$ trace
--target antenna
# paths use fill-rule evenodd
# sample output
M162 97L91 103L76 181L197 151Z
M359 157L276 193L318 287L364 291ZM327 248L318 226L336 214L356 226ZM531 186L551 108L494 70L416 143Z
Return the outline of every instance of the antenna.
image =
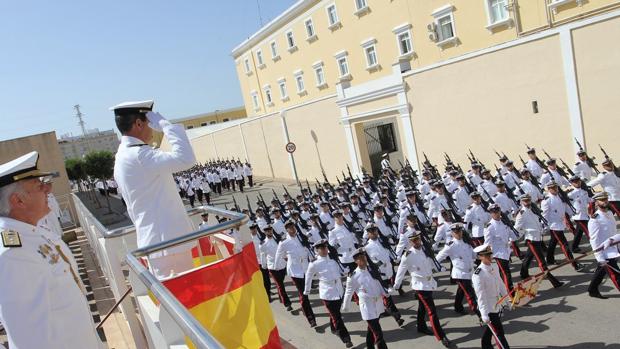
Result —
M83 136L86 136L86 132L85 123L83 119L83 115L81 111L80 110L80 106L81 105L77 104L73 106L76 111L76 116L78 119L78 124L81 128Z

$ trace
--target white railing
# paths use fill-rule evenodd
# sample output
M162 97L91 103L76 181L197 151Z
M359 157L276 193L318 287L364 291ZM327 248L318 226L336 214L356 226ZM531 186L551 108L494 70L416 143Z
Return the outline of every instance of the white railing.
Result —
M135 228L131 226L108 230L95 218L77 196L72 194L80 224L88 240L111 287L115 300L121 299L128 289L127 282L131 284L135 304L129 296L123 300L119 307L127 322L137 349L148 348L156 349L171 348L188 348L185 343L185 338L190 338L197 348L210 349L221 348L221 346L195 318L178 301L149 270L144 267L139 258L160 250L197 240L202 237L210 236L221 257L228 257L228 252L223 242L232 242L230 236L220 233L231 228L237 228L247 221L248 217L242 214L212 207L202 206L189 210L188 214L196 227L200 219L200 213L207 212L227 218L226 222L213 225L178 238L141 249L137 249L135 232ZM129 278L124 277L129 268ZM154 303L151 296L155 298L159 304ZM141 321L137 320L139 314Z

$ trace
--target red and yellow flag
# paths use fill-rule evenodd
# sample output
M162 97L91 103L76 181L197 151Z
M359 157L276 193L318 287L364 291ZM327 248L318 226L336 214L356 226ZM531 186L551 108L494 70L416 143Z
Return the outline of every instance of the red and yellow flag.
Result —
M211 242L209 236L202 238L198 240L198 246L191 249L194 267L196 267L209 264L218 260L219 258L216 252L215 246Z
M253 244L249 243L240 252L210 265L199 268L188 273L162 282L211 334L226 348L281 348L280 339L263 284L262 275L259 268Z

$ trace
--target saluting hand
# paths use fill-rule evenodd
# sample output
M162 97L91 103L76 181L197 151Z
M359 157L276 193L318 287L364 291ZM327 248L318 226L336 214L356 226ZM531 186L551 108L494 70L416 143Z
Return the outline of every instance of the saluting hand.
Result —
M163 130L163 126L161 122L162 121L167 121L160 113L156 112L149 111L146 115L148 120L149 120L149 127L150 127L155 130L160 132Z

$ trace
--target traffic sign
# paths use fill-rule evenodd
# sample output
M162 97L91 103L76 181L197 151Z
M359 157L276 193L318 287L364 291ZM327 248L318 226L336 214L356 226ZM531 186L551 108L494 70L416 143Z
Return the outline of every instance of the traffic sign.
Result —
M288 142L285 147L287 152L292 154L296 149L296 145L292 142Z

